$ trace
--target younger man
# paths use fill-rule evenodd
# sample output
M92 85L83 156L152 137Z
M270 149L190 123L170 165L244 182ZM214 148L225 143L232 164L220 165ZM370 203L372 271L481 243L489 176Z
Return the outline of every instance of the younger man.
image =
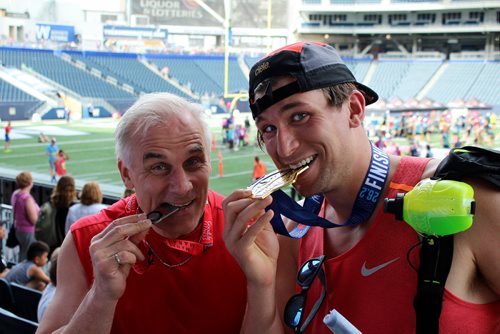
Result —
M296 43L275 51L255 64L250 73L250 102L260 141L278 169L309 167L297 177L294 187L304 196L323 195L324 199L318 200L321 217L340 226L333 228L311 227L301 240L277 236L269 223L273 217L280 217L280 208L264 211L277 198L253 199L249 190L237 190L223 201L226 245L245 272L247 279L248 301L243 329L245 333L284 333L284 322L300 333L304 318L311 321L306 333L323 334L331 333L322 320L334 308L363 333L415 333L416 319L413 303L417 288L418 274L414 268L419 266L419 236L409 225L395 219L394 215L383 212L383 199L411 189L422 179L433 176L439 161L432 159L387 155L370 143L363 125L365 106L377 101L377 94L356 80L333 47L320 43ZM477 205L473 227L454 236L453 260L446 283L439 325L439 333L498 333L500 328L500 254L498 250L500 231L499 209L500 191L482 180L466 180L473 188ZM314 265L309 266L297 276L298 269L305 261L325 255L323 266L317 260L315 266L325 268L316 281L305 280ZM325 283L326 297L321 305L314 303L323 296L321 282ZM293 295L302 291L300 295L291 300L299 302L287 304ZM301 278L304 290L295 282Z

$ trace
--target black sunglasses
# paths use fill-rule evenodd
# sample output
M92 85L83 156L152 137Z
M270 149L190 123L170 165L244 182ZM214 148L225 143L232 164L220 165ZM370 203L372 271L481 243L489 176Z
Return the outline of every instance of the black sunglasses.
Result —
M302 266L298 272L297 277L297 283L302 287L302 291L289 299L285 307L284 318L285 324L294 330L294 332L299 334L304 332L318 311L326 295L326 288L325 277L322 265L326 257L324 255L307 260ZM317 276L319 276L322 286L322 291L320 296L303 322L306 301L308 291Z

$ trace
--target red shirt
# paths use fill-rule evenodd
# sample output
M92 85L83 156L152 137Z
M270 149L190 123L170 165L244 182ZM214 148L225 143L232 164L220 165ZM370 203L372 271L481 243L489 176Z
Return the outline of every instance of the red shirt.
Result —
M56 160L55 166L56 172L58 176L62 176L67 174L67 171L65 167L65 159L62 157L58 157Z
M406 260L406 256L410 248L419 242L417 234L410 226L402 221L396 221L393 214L386 214L379 210L375 215L375 220L367 233L353 248L338 256L325 261L327 296L320 309L306 333L325 334L332 333L322 322L324 316L334 308L363 333L390 333L399 334L415 332L415 311L413 307L413 300L417 290L417 272L412 269ZM440 333L498 333L500 328L500 302L481 305L466 302L446 291L444 297L443 308L440 320ZM403 157L392 180L388 197L395 197L395 193L403 190L395 190L395 184L414 186L420 179L428 159ZM299 264L309 259L324 254L324 229L312 227L300 243ZM319 294L321 287L318 279L308 293L309 309ZM418 268L419 264L419 247L410 252L410 261Z
M222 239L223 225L224 221L221 204L222 196L209 190L209 200L205 208L204 220L211 215L213 224L213 245L200 255L194 256L184 265L174 268L167 268L155 258L154 263L141 275L134 270L130 271L125 292L117 304L111 333L174 333L178 334L199 333L239 333L246 306L246 281L244 275L236 262L226 249ZM137 210L136 196L132 195L95 215L83 218L71 226L71 231L90 287L93 279L92 267L88 250L91 238L111 222L120 217L136 214ZM151 235L146 236L148 241L156 252L165 260L171 250L161 246L161 236L150 230ZM169 263L178 263L174 259Z
M253 178L256 179L263 177L266 173L266 168L265 164L261 161L257 162L254 162Z

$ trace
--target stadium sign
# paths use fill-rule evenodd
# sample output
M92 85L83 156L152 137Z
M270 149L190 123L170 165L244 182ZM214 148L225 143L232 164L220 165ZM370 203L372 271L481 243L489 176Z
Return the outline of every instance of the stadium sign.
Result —
M203 27L218 27L222 25L217 19L204 9L194 0L131 0L131 15L147 16L149 19L149 24L160 25L180 26ZM267 28L268 2L259 0L231 0L231 26L241 28L263 29ZM272 28L278 28L282 29L287 27L287 16L288 0L272 0ZM205 5L215 12L219 17L224 17L224 0L204 0Z
M37 23L36 26L36 40L48 40L56 42L75 42L75 31L74 26L60 25L49 24Z
M141 27L133 27L121 26L105 25L103 28L103 35L105 39L112 38L123 38L146 39L160 39L162 40L167 39L168 31L165 29L161 29Z

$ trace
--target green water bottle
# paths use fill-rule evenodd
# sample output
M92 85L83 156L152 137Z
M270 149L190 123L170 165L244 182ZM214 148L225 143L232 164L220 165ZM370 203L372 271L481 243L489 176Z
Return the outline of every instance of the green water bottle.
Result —
M466 183L452 180L439 180L423 179L412 190L405 194L400 193L393 199L386 198L384 202L384 211L395 214L396 219L405 221L419 233L424 235L433 236L441 236L453 234L467 230L472 224L475 211L474 191L472 187Z

